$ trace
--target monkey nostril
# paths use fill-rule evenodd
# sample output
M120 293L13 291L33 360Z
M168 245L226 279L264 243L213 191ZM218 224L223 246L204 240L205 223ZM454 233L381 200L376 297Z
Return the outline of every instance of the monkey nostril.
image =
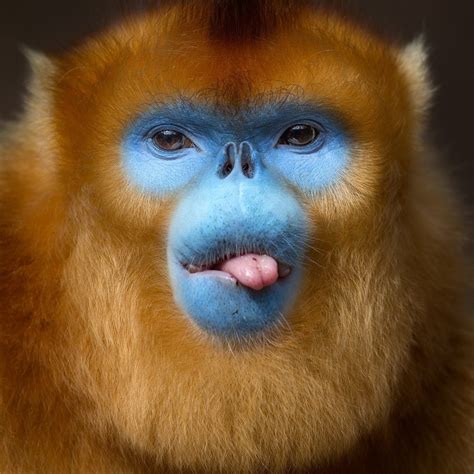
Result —
M225 161L220 167L218 173L219 177L224 178L231 174L235 166L236 148L234 143L230 143L225 146L224 152L224 157Z
M245 176L250 179L253 178L254 172L252 164L249 162L244 162L246 163L242 163L242 171L244 175Z
M223 169L222 167L222 172L224 176L226 176L230 174L232 172L233 168L232 164L231 163L227 161L224 165Z
M250 146L247 142L243 142L241 148L241 168L244 175L245 176L250 179L254 176L254 168L252 160L252 150Z

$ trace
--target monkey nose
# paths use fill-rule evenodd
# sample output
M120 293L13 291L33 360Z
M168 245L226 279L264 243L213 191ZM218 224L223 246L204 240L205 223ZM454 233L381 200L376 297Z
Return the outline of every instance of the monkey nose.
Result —
M218 171L218 176L223 179L230 175L236 168L240 170L245 177L249 179L253 178L255 170L255 166L252 147L249 143L244 141L237 146L233 141L225 145L224 150L224 160L220 165Z

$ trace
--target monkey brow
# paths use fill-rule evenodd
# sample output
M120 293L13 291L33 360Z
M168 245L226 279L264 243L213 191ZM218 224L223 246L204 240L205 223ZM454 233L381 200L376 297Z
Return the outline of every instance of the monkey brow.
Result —
M173 105L177 110L186 111L191 111L203 107L230 116L235 115L239 115L242 111L260 109L271 107L275 110L282 109L289 105L305 104L305 95L302 86L293 85L283 86L265 91L261 92L253 92L251 84L243 86L241 81L238 85L234 81L231 83L220 84L210 88L199 90L191 94L187 93L179 93L171 99L160 101L160 105Z

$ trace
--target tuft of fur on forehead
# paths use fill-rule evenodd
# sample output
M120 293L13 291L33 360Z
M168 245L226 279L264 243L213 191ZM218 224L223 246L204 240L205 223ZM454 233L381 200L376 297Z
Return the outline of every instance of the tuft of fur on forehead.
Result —
M209 39L223 45L249 43L267 40L276 33L280 33L302 27L305 21L314 13L332 16L336 16L356 28L360 27L378 37L393 41L395 38L388 37L386 31L381 31L373 22L368 20L358 6L341 0L153 0L144 0L129 2L125 1L119 9L109 17L110 24L120 23L126 18L159 14L161 26L169 22L175 27L179 24L183 33L189 29L204 31Z
M298 2L292 1L268 0L215 0L213 5L212 12L210 19L209 30L211 36L223 40L227 40L240 41L248 39L257 39L268 36L272 31L285 24L291 23L294 18L298 17L298 13L307 2L303 0Z
M312 3L308 0L291 1L277 0L210 0L198 1L182 0L180 1L165 1L160 6L176 8L178 12L178 17L184 22L191 21L206 26L210 39L224 42L237 42L259 40L265 39L275 31L283 27L290 27L298 22L302 11Z

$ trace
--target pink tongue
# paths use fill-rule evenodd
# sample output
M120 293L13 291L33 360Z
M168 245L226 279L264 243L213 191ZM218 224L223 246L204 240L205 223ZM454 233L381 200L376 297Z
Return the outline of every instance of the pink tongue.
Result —
M259 290L276 282L278 278L278 264L272 257L265 255L248 254L230 259L222 263L217 269L230 274L240 283L245 286L255 290Z

